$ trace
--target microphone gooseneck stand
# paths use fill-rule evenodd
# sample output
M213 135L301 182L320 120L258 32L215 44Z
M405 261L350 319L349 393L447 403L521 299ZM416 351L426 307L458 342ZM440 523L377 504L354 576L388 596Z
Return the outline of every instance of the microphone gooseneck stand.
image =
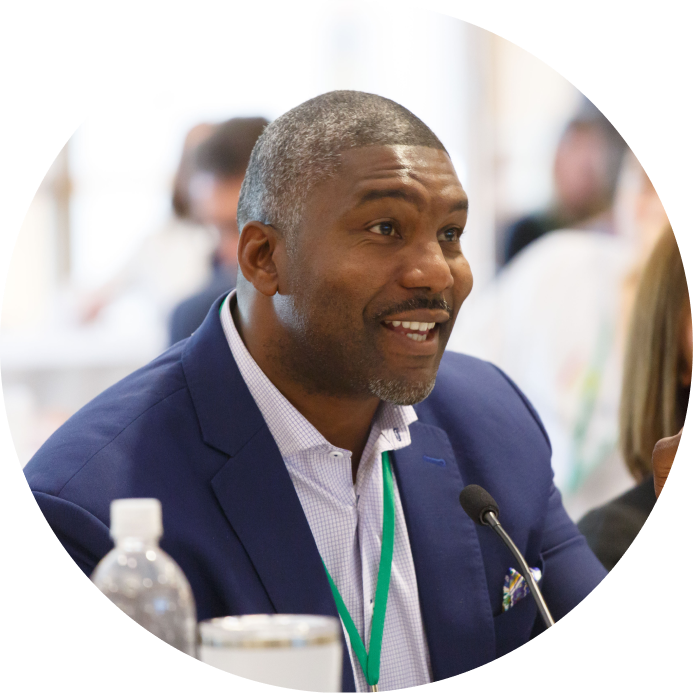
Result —
M536 581L525 559L513 541L507 533L502 527L495 513L489 510L484 515L485 524L490 526L501 538L506 545L510 550L520 566L520 572L524 578L535 601L543 620L547 627L553 626L555 622L551 615Z
M527 584L543 620L547 627L553 626L555 622L544 600L543 596L526 560L506 531L502 527L499 521L499 508L492 496L484 489L478 485L471 484L465 487L460 494L459 500L462 507L469 517L477 524L489 526L496 532L510 550L520 567L520 572Z

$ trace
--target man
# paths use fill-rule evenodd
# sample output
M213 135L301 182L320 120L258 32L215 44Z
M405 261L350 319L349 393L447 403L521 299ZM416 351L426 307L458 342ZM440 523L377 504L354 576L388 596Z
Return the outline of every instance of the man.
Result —
M614 233L614 222L611 210L622 160L627 147L620 135L611 124L591 102L586 100L577 115L568 123L558 144L553 165L554 199L547 209L527 215L512 223L505 231L502 264L506 265L512 258L529 245L548 233L560 229L578 229Z
M209 136L196 147L192 163L193 170L188 187L190 211L194 217L217 231L219 238L214 260L213 274L208 284L195 294L187 298L174 308L169 321L169 343L173 344L189 336L202 322L214 300L235 286L237 263L236 253L239 237L236 213L241 186L247 165L255 143L268 123L266 119L259 117L247 118L234 118L217 125Z
M403 688L445 678L479 666L523 644L541 628L533 602L526 598L503 612L503 588L513 560L490 528L475 526L458 504L459 491L468 483L481 484L499 501L503 523L532 566L542 570L545 599L558 619L594 589L605 573L564 511L552 481L549 443L537 416L519 391L494 366L457 354L440 359L460 306L472 288L472 275L459 243L467 218L467 199L445 150L434 134L410 112L385 98L357 92L331 92L300 105L269 125L253 151L239 201L238 291L218 301L194 335L97 398L49 441L25 470L40 506L65 547L88 574L110 547L107 510L113 497L154 496L162 500L165 532L162 546L179 562L192 584L200 620L227 614L280 612L340 615L348 631L342 683L344 691ZM360 640L369 648L371 627L382 604L375 588L382 565L391 569L378 678L365 674L354 651Z

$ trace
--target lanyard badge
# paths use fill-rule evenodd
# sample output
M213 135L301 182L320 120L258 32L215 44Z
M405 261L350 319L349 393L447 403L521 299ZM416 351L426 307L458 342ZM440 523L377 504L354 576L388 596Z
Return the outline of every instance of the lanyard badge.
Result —
M380 673L380 661L386 609L389 590L394 543L395 508L392 472L388 450L382 453L383 485L383 524L381 554L378 573L369 647L368 652L339 592L325 565L325 570L339 614L350 638L351 644L362 669L370 691L377 692Z

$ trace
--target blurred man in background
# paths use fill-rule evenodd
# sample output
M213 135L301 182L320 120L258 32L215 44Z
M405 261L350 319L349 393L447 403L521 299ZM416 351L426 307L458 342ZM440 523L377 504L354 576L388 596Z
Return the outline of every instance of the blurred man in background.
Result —
M215 299L235 287L237 264L237 249L239 233L236 218L236 213L241 186L253 147L268 123L266 119L259 117L247 118L233 118L216 126L214 132L197 147L194 157L194 171L189 182L190 212L204 224L211 226L218 233L218 244L212 260L213 265L211 278L201 290L181 302L172 312L169 324L169 343L173 344L189 336L199 327Z
M613 221L610 213L622 158L627 147L620 135L598 109L587 101L576 116L568 123L558 144L553 167L554 199L548 208L521 218L510 225L503 235L503 252L502 265L506 264L524 248L550 231L567 228L575 229L580 228L613 233Z

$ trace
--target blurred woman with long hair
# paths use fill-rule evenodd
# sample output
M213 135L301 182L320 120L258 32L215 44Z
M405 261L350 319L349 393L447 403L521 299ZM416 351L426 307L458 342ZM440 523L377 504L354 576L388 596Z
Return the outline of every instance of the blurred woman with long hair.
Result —
M650 513L656 500L652 471L652 454L658 440L676 435L684 425L690 389L693 342L690 301L684 268L673 232L670 227L662 235L643 270L633 308L626 349L620 410L620 448L624 461L638 485L607 504L588 513L578 525L596 555L609 571L614 566L629 547Z

